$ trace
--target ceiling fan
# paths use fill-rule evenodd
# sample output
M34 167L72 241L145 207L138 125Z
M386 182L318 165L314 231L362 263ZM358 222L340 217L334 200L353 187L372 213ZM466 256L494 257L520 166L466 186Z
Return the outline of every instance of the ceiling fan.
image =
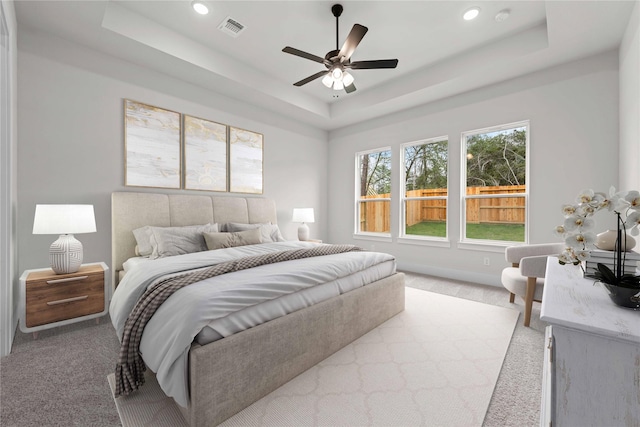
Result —
M396 68L399 60L395 59L373 60L351 62L350 59L356 48L368 30L368 28L359 24L355 24L341 48L338 49L339 38L338 31L339 30L338 23L343 10L342 5L336 4L332 6L331 10L336 19L336 49L327 53L324 58L288 46L283 49L284 52L323 64L328 69L319 72L295 83L294 86L302 86L321 77L325 76L322 81L324 85L335 90L345 90L348 94L356 90L353 77L347 70Z

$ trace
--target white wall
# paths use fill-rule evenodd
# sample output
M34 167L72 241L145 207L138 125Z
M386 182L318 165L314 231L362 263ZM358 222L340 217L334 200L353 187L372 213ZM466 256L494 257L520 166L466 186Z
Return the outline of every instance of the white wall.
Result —
M625 32L619 51L620 86L620 190L640 190L640 3L636 2L636 4Z
M437 102L410 109L403 112L331 132L329 152L329 240L333 242L349 242L394 254L401 269L467 280L500 286L500 270L506 266L503 253L458 249L460 208L460 132L524 120L530 120L530 240L533 244L558 240L550 231L562 221L560 206L572 202L582 188L606 189L618 182L618 52L612 51L603 54L508 81ZM400 184L396 173L392 182L392 244L353 239L354 195L354 154L359 151L390 145L393 151L392 165L397 168L399 164L399 144L442 135L448 135L450 143L449 211L451 248L428 247L397 243L399 216L398 191ZM490 266L483 266L483 257L490 257Z
M316 223L310 225L312 237L326 238L322 231L326 229L327 133L301 125L279 115L236 101L176 79L55 38L21 30L19 34L19 84L18 127L20 132L18 170L19 229L19 266L21 270L48 266L48 248L56 236L31 235L34 211L36 203L92 203L95 208L98 233L77 235L84 246L85 262L102 261L111 264L110 194L114 191L163 191L124 186L124 161L123 98L129 99L262 133L264 137L264 196L276 199L278 220L285 238L297 239L297 224L291 223L292 208L297 207L314 207L316 214Z
M17 232L17 170L15 166L17 162L17 45L17 26L13 1L2 0L2 9L7 26L10 41L9 50L9 97L10 101L9 112L9 146L2 149L3 155L8 155L7 159L2 158L2 192L6 191L8 186L9 195L3 194L2 203L3 228L2 232L3 244L3 251L8 247L10 253L2 253L2 274L0 278L0 357L9 354L14 336L18 318L15 314L18 301L17 296L18 271L16 254L18 249ZM3 97L8 95L3 93ZM3 240L8 238L8 242Z

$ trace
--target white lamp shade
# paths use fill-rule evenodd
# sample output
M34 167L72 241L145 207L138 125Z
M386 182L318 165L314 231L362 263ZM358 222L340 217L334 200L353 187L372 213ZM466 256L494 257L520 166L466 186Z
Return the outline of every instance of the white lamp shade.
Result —
M343 78L342 81L344 85L344 86L348 86L352 84L354 82L354 78L350 73L346 72L343 74Z
M322 78L322 82L327 88L331 88L333 84L333 79L331 75L331 73L327 73L323 79Z
M293 208L293 215L292 222L309 223L314 223L314 208Z
M96 232L96 226L93 205L36 205L33 229L33 234L74 234Z

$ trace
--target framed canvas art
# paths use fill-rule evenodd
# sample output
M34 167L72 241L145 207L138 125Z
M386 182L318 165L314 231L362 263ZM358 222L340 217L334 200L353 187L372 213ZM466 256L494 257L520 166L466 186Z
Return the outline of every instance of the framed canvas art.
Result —
M223 192L227 191L227 126L211 121L190 116L184 114L184 155L185 171L184 188L191 190L219 191Z
M155 187L179 189L181 185L181 124L180 113L156 107L125 99L125 186Z
M237 128L229 127L230 188L230 192L263 194L263 135L261 134Z

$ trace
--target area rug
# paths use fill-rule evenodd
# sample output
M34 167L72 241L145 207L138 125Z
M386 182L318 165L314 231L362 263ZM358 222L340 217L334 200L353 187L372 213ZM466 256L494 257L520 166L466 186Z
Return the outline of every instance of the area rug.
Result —
M520 312L513 310L406 287L406 310L399 314L221 424L226 427L252 426L481 426ZM125 398L114 399L124 427L159 426L187 426L174 402L163 394L153 376L149 375L146 383L139 392ZM114 377L112 373L107 377L113 392Z

